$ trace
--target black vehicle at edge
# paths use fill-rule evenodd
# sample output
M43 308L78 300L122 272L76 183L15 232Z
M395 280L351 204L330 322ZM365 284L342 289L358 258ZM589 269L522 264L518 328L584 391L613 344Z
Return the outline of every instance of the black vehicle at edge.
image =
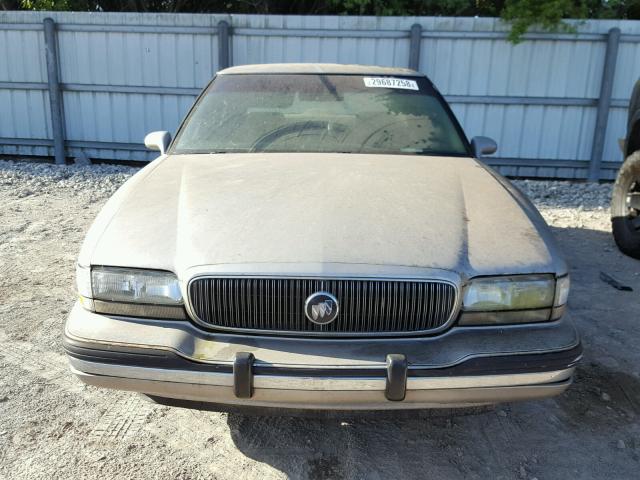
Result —
M627 135L622 146L625 159L617 175L613 190L611 206L611 216L613 236L618 246L622 252L634 258L640 259L640 79L634 87L629 106L627 129Z

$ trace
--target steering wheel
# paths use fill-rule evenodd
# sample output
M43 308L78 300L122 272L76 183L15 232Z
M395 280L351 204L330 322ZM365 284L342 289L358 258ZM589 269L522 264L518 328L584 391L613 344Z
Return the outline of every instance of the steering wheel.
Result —
M249 151L251 152L262 151L269 145L273 143L280 138L291 134L300 133L306 130L334 130L338 132L343 132L347 130L347 126L343 124L325 121L298 121L296 122L281 126L269 132L258 139L251 147Z
M388 141L390 137L396 136L400 137L400 143L404 144L405 148L410 148L416 145L423 144L427 139L432 143L443 143L442 138L438 138L438 130L429 125L430 120L425 118L414 118L410 119L399 120L385 124L372 132L367 136L361 144L359 151L360 153L369 144L373 143L375 147L379 147ZM415 137L415 128L410 129L406 128L409 122L418 124L415 127L420 128L425 127L425 136L420 138Z

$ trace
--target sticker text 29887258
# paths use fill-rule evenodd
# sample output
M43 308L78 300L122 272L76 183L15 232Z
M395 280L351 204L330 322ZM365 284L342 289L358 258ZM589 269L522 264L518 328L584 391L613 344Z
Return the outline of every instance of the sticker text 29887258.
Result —
M364 77L364 83L366 87L376 88L390 88L403 89L418 90L418 86L416 81L407 79L394 78L390 77Z

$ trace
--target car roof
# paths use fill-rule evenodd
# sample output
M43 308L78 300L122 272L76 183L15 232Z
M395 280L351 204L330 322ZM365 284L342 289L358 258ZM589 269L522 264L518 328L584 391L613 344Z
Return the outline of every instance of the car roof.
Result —
M236 74L336 74L369 75L390 75L420 77L424 77L424 75L414 70L403 68L373 66L319 63L282 63L280 64L262 64L235 66L223 70L218 72L219 75Z

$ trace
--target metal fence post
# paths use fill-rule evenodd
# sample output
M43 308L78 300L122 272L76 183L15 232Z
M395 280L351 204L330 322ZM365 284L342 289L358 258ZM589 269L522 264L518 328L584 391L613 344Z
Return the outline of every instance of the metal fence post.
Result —
M411 26L410 35L410 39L409 62L409 68L418 71L420 66L420 57L422 28L420 24L415 24Z
M601 173L601 164L603 159L604 147L608 122L615 71L616 67L621 31L618 27L609 29L607 37L607 45L599 98L597 108L597 114L588 177L589 182L596 182L600 179Z
M228 22L223 20L218 23L217 29L218 39L218 69L221 70L230 67L230 26Z
M63 109L63 102L59 76L58 52L55 21L51 18L47 18L43 20L46 55L46 60L48 87L53 138L55 163L61 165L65 164L65 139Z

